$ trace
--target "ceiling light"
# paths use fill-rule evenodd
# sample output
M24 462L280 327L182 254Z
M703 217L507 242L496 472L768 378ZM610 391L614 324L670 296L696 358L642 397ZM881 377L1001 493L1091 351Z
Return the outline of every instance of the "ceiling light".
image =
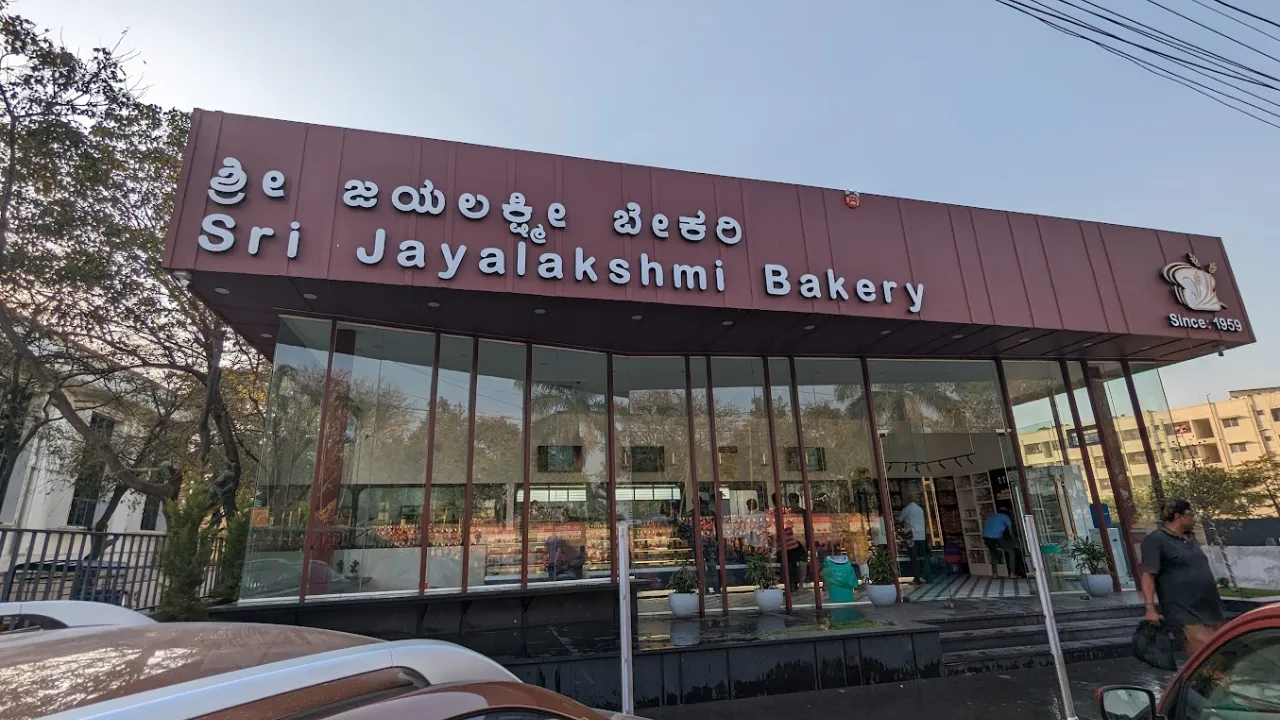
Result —
M307 300L317 300L317 295L313 293L303 293L302 297Z
M263 338L269 339L273 337L272 333L266 332L264 332L259 335Z
M1094 344L1091 342L1086 342L1081 346L1086 347L1090 347Z
M730 320L724 320L726 321L722 321L721 325L727 327L731 327L734 323L734 321Z
M440 303L435 301L431 301L427 303L428 307L433 308L438 308L440 307Z
M950 337L954 340L962 339L965 337L964 334L955 334Z
M817 325L808 325L804 326L804 330L807 331L811 331L815 329Z
M635 321L639 321L643 319L642 315L637 314L631 316L631 319Z
M891 334L892 330L883 330L879 333L883 336L886 336L890 334Z
M546 310L542 308L538 308L534 310L534 313L538 315L544 315L546 312Z
M219 287L215 287L214 290L217 293L223 295L230 295L230 290L225 288Z

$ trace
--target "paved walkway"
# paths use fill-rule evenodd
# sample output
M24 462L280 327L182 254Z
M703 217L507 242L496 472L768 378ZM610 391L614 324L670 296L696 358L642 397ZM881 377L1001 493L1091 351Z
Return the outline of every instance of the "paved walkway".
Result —
M730 595L737 603L727 615L721 613L718 605L709 605L706 618L674 619L666 609L665 598L661 598L663 611L640 616L635 629L639 649L646 650L689 645L745 642L776 636L779 632L817 626L821 619L812 605L804 606L798 602L790 614L762 614L755 607L750 592ZM889 623L923 623L995 615L1025 614L1042 615L1038 597L1022 596L984 599L964 598L948 602L904 602L880 609L864 602L835 606L824 604L824 611L840 622L865 619ZM1138 592L1123 592L1100 598L1089 598L1079 593L1053 594L1052 603L1056 612L1099 610L1119 606L1142 606L1142 598Z
M1055 674L1051 666L1005 673L946 677L937 679L711 703L648 709L639 713L654 720L808 720L883 720L891 718L926 718L930 720L993 720L1012 717L1021 720L1065 720ZM1131 658L1068 665L1068 672L1077 715L1082 719L1097 720L1099 715L1092 696L1098 686L1113 684L1135 684L1159 692L1173 674L1153 669Z
M958 599L994 599L1035 597L1034 580L1018 580L962 575L954 575L921 585L903 585L904 598L910 601L922 602L933 601L952 601ZM731 588L727 598L730 611L756 610L752 588ZM664 594L640 597L638 610L641 615L669 615L669 608ZM810 585L792 593L793 608L806 609L815 607L814 592ZM719 595L707 597L708 613L718 611L722 605ZM854 603L867 601L864 586L855 590ZM1066 591L1054 594L1054 597L1080 595L1082 591ZM824 601L824 608L832 604Z

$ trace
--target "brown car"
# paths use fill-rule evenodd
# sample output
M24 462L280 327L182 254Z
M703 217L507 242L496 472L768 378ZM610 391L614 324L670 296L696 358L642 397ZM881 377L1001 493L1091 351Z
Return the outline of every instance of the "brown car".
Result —
M39 718L115 720L210 720L395 719L434 720L599 720L630 717L589 708L548 690L522 683L496 662L457 645L429 640L383 642L360 636L312 628L232 623L155 623L138 614L92 603L0 603L0 617L40 618L40 627L0 634L0 720Z

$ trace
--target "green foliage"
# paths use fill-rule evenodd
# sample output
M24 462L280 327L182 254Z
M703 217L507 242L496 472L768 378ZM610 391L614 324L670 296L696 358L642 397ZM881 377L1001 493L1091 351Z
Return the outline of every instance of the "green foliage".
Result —
M898 569L896 560L882 547L877 547L868 558L868 578L869 584L878 585L896 585L898 578Z
M1068 554L1077 565L1081 566L1090 574L1108 574L1109 566L1104 548L1088 537L1081 537L1071 543L1068 549Z
M218 529L206 522L212 507L205 485L193 485L183 500L166 502L166 517L168 524L168 536L158 562L165 584L157 608L157 614L167 620L178 621L200 620L207 617L206 603L200 596L200 587L203 582Z
M213 601L217 603L230 603L239 600L241 579L247 546L250 513L249 509L242 509L228 520L224 536L225 542L222 555L219 561L219 581L212 594Z
M686 564L671 576L668 587L673 593L682 594L696 594L699 588L698 579L696 573Z
M1279 518L1280 516L1280 457L1273 453L1268 453L1261 458L1244 463L1235 471L1244 481L1252 484L1253 490L1257 495L1259 501L1269 504Z
M1166 498L1179 498L1187 500L1191 505L1193 510L1209 529L1215 529L1225 520L1249 517L1261 498L1256 489L1256 479L1248 474L1230 472L1219 467L1197 465L1189 468L1168 473L1162 477Z
M762 589L774 589L778 584L778 578L770 557L762 553L754 553L747 557L745 576L747 581L756 587Z

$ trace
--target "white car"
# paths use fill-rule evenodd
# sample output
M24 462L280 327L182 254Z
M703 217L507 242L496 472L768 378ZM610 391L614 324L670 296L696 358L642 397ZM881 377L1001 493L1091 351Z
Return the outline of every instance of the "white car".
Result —
M58 720L280 720L291 718L454 720L460 718L539 720L623 720L629 716L594 710L553 692L522 683L498 663L464 647L435 640L380 641L356 635L304 627L231 623L157 623L140 613L101 603L61 601L0 604L0 618L22 618L40 625L0 633L0 720L51 718Z

